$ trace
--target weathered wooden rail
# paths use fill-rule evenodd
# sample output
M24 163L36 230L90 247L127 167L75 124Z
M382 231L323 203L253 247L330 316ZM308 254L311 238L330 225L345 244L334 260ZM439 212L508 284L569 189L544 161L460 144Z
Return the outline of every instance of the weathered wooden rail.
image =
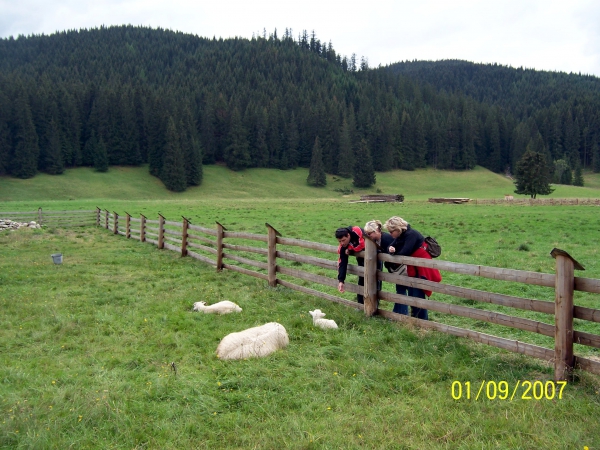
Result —
M97 216L97 210L83 210L61 211L44 211L39 207L37 211L13 212L10 211L0 212L0 218L4 219L8 219L19 222L27 222L34 221L41 225L55 227L88 226L94 224Z
M556 261L556 272L551 274L434 260L378 254L374 243L367 239L365 250L357 255L365 257L365 266L348 265L348 273L365 277L364 287L346 281L345 291L364 294L365 306L305 285L309 283L327 287L332 292L336 292L337 246L284 237L267 223L267 235L230 231L218 222L215 229L193 225L183 216L181 222L168 221L160 214L158 220L149 220L143 215L136 219L127 213L123 216L98 209L96 213L96 224L110 230L115 234L154 244L160 249L167 249L212 265L218 270L226 269L265 280L272 286L280 285L305 293L363 310L367 316L377 314L396 321L409 321L424 327L553 362L555 380L566 380L574 367L600 375L600 362L593 359L574 355L574 343L600 349L600 335L574 330L573 319L600 323L600 310L573 305L574 290L600 294L600 280L574 276L574 270L583 268L565 251L554 249L552 255ZM511 296L387 273L378 270L378 261L392 261L454 273L553 288L555 292L555 302ZM380 300L403 304L554 337L555 345L553 349L435 322L416 319L377 308ZM554 316L554 324L475 308L426 299L421 299L378 290L378 280L429 290L454 297L546 314ZM297 268L303 265L331 271L328 276ZM314 256L314 251L336 255L335 259ZM291 247L301 249L305 254L291 251Z

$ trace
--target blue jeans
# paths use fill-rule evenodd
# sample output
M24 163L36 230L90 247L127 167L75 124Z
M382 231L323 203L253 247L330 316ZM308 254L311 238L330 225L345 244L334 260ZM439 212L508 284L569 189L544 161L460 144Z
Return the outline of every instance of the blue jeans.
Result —
M406 295L418 298L425 299L426 296L423 290L416 288L408 287L401 285L396 285L396 294ZM427 309L415 307L411 306L411 315L412 317L424 320L428 320L428 313ZM399 314L408 315L408 305L400 304L396 302L392 311ZM424 277L420 277L421 279L425 279Z

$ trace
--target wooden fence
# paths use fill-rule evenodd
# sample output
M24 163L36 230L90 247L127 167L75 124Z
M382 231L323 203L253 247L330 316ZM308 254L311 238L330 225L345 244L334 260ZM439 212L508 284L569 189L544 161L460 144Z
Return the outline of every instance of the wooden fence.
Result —
M142 215L137 219L127 213L123 216L98 209L96 213L96 224L110 230L115 234L154 244L160 249L168 249L212 265L218 270L227 269L268 281L270 286L282 286L349 306L363 309L367 316L378 314L395 321L413 321L420 326L553 362L555 381L566 380L574 367L600 375L600 361L574 355L574 343L600 348L600 336L573 329L573 318L600 323L600 310L573 305L574 290L600 294L600 280L573 276L575 271L583 267L563 250L553 249L552 254L556 261L556 273L550 274L426 259L378 254L375 244L367 239L365 250L357 255L365 258L365 266L348 265L348 273L364 277L364 287L345 282L345 291L364 294L364 305L300 284L295 280L334 288L338 285L335 275L326 276L321 269L337 271L337 247L324 244L281 236L272 226L266 223L267 235L229 231L218 222L215 229L196 226L183 216L182 222L167 221L161 214L157 220L151 220ZM387 273L378 270L378 261L398 262L455 273L554 288L555 302L516 297ZM380 300L398 303L515 328L554 337L555 349L548 349L540 346L435 322L416 319L377 308ZM421 299L377 290L378 281L414 287L460 298L553 315L554 325L530 319L427 299ZM298 269L303 263L318 268L317 273ZM336 255L322 258L313 255L315 251ZM260 248L251 242L260 242Z
M586 198L538 198L534 199L528 198L515 198L513 199L471 199L469 203L473 203L477 205L501 205L499 204L511 205L547 206L582 205L591 205L600 206L600 199Z
M83 210L61 211L43 211L41 207L37 211L15 212L0 212L0 219L7 219L18 222L27 222L34 221L41 225L55 227L88 226L92 225L96 222L97 210Z

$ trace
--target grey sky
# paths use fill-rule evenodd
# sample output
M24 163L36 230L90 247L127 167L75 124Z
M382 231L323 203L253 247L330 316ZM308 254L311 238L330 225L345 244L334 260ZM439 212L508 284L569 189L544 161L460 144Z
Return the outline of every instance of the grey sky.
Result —
M236 0L66 0L0 0L0 37L37 34L74 29L126 24L166 28L207 37L251 37L265 28L271 34L276 27L280 36L286 28L291 28L295 37L303 30L314 31L322 42L332 42L337 52L349 56L353 53L368 58L371 67L406 60L458 59L538 69L600 75L600 3L596 0L400 0L286 1L265 0L257 2Z

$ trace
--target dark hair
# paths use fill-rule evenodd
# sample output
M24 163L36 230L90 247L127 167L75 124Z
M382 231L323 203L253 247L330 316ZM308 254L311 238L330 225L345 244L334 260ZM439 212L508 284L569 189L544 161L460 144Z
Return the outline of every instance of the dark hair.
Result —
M338 228L335 233L336 240L349 235L350 233L348 229L349 228Z

